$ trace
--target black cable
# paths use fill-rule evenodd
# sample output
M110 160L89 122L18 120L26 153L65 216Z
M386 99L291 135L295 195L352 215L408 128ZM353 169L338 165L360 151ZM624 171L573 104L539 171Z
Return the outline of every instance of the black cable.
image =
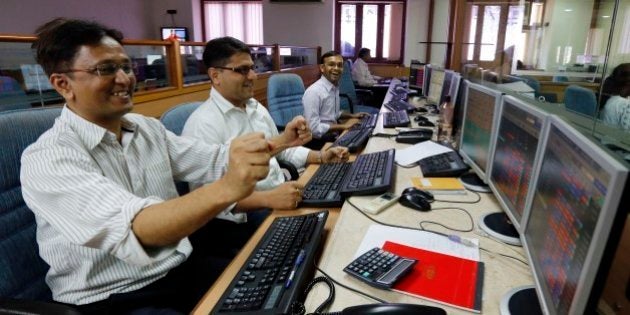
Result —
M331 281L340 286L350 291L354 292L363 296L379 302L382 303L389 303L389 302L360 291L356 289L347 286L339 282L333 278L316 265L315 264L315 268Z
M397 136L397 134L391 134L381 133L378 133L370 135L370 137L376 137L391 138Z
M495 254L508 258L513 259L519 262L520 262L526 266L529 266L529 264L525 261L519 258L505 254L500 253L496 252L493 252L481 247L479 247L479 249L486 252L491 254Z
M413 163L409 165L402 165L397 162L395 162L396 165L403 168L412 168L417 167L419 166L418 162Z
M467 229L460 229L449 227L441 223L433 221L420 221L419 224L422 230L427 231L431 231L424 228L423 223L428 223L438 225L448 230L450 230L460 232L472 232L474 229L474 220L471 214L466 210L462 208L456 207L443 207L439 208L433 208L430 210L460 210L464 212L469 218L471 223L471 227Z

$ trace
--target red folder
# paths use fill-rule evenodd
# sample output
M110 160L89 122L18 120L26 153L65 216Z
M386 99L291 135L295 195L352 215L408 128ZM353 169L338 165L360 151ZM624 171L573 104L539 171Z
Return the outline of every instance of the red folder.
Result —
M394 284L393 289L404 293L475 312L481 312L481 304L484 268L484 264L480 262L430 251L386 241L382 248L403 257L419 260L411 271Z

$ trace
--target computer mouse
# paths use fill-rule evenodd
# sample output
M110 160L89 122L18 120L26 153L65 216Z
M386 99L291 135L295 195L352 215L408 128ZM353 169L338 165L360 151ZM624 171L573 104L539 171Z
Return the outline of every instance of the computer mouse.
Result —
M420 195L428 201L431 202L435 201L434 200L434 195L430 192L413 187L409 187L405 189L404 189L402 193L403 194L416 194Z
M398 202L402 205L409 208L420 211L427 211L431 210L431 206L428 200L419 194L413 193L409 193L407 194L402 194L399 199Z
M423 116L417 115L419 116L414 117L414 121L418 122L419 121L428 121L429 119Z
M422 127L435 127L435 124L427 120L420 120L416 122L418 123L418 125Z
M394 303L383 303L379 304L371 304L351 306L344 309L341 313L343 315L372 315L377 314L400 315L447 315L446 311L438 307L414 304Z

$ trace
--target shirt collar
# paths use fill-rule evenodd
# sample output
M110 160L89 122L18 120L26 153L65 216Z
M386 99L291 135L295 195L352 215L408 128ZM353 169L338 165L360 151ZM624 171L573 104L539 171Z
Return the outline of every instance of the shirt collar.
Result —
M94 123L89 121L78 115L68 108L66 103L59 118L68 124L76 133L83 143L85 143L90 150L95 148L100 143L106 140L113 141L117 141L116 136L114 133ZM137 124L127 119L123 116L121 119L121 127L126 131L135 133L137 129Z
M216 89L211 89L210 93L210 97L221 112L225 114L230 111L239 111L241 109L235 106L221 95ZM246 102L246 112L249 113L253 112L257 109L258 103L255 99L251 98Z
M331 82L324 76L322 75L320 79L320 80L322 83L327 92L329 92L332 90L338 89L337 88L337 86L336 86Z

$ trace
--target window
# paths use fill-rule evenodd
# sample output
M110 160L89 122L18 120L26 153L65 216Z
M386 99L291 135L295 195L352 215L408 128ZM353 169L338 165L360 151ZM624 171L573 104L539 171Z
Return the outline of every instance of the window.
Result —
M231 36L240 40L248 44L263 44L263 24L262 1L202 1L203 7L204 40L207 41L214 38L226 36Z
M403 59L405 15L406 0L390 1L358 0L337 0L335 4L335 49L341 53L344 57L355 58L359 49L365 47L371 49L372 61L387 63L401 63Z

